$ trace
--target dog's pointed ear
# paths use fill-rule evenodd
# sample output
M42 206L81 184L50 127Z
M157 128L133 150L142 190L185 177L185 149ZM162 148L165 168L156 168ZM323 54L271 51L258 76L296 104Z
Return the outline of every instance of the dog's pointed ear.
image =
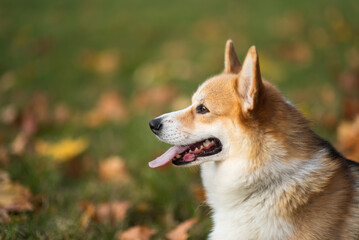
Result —
M243 64L239 77L238 89L242 102L243 112L249 113L253 111L257 106L259 100L264 88L261 76L260 71L258 56L255 46L252 46L248 51Z
M227 40L225 50L225 67L224 72L227 73L239 73L239 72L241 68L241 64L237 56L232 40Z

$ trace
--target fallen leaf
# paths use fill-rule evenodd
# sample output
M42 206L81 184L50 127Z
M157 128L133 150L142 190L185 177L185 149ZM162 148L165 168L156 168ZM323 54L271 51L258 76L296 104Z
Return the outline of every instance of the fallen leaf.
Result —
M349 122L342 122L339 126L337 131L338 137L338 149L348 158L355 161L359 162L359 115L357 115L354 120L355 121Z
M48 99L46 94L42 93L35 93L30 99L28 104L25 108L21 113L16 113L16 110L12 110L11 108L7 109L3 116L3 120L7 121L10 123L16 123L19 118L20 126L19 132L14 140L11 145L11 150L13 154L19 155L23 154L26 149L32 138L38 130L40 124L44 124L49 122L48 105Z
M96 206L92 203L86 202L81 203L81 206L84 212L80 219L80 223L81 227L86 228L91 220L94 220L102 224L106 224L115 223L122 221L126 217L127 211L131 204L129 201L115 201L107 203L101 203Z
M158 231L151 229L145 226L135 226L123 232L120 235L118 239L121 240L149 240L151 237L153 235Z
M6 172L1 171L0 174L0 221L6 222L9 219L8 214L10 212L20 212L29 211L33 209L32 205L30 202L31 194L29 190L20 184L18 183L11 182Z
M2 109L1 114L1 118L2 122L9 125L10 124L14 124L19 117L19 111L16 107L15 105L11 104Z
M118 156L113 156L104 160L99 163L99 175L100 179L110 181L117 181L126 180L129 178L125 162Z
M128 116L128 112L125 105L124 101L118 93L113 91L109 91L102 94L99 99L94 109L93 109L85 115L85 125L92 127L96 127L108 121L113 121L113 122L126 120Z
M21 132L16 136L15 140L11 143L11 152L16 155L20 155L24 153L25 150L27 145L28 145L30 137L29 135L23 132Z
M88 144L87 140L83 138L73 139L68 138L60 141L56 143L51 143L41 140L36 141L35 144L35 151L40 155L54 158L54 160L61 162L67 161L74 158L82 153L87 149L88 145Z
M170 232L166 234L166 238L167 238L170 240L184 240L188 239L189 236L187 232L198 220L197 218L193 218L188 220L187 220L178 225L175 229Z

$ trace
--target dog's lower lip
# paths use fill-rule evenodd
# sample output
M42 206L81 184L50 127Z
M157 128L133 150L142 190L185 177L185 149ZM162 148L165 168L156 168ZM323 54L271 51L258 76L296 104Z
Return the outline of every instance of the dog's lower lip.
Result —
M176 165L183 165L188 164L197 160L197 158L202 157L210 156L219 153L222 149L222 145L219 139L215 138L210 138L188 145L189 146L188 150L184 151L183 153L179 154L172 159L173 164Z

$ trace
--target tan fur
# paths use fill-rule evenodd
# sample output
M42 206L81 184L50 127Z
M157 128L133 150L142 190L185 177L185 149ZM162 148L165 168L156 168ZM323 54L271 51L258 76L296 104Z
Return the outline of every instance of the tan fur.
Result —
M211 187L212 183L230 161L237 158L241 161L246 160L244 166L248 167L245 173L251 179L243 185L239 185L239 192L249 192L242 202L251 201L255 204L260 199L261 191L271 197L256 204L266 205L266 201L272 201L274 205L269 209L275 213L277 219L283 219L295 230L288 230L283 236L288 232L292 231L290 236L282 239L299 240L330 239L359 239L359 166L343 157L329 144L316 135L311 129L309 123L296 108L287 102L277 88L261 77L257 52L255 48L251 46L242 66L236 55L232 42L228 40L226 45L225 56L225 68L223 73L211 78L201 85L192 98L193 105L176 116L175 121L179 122L182 127L181 131L190 132L201 126L208 126L220 123L227 135L231 144L228 160L224 159L215 163L211 169L207 163L204 182L209 198L209 203L216 213L216 201L214 191L222 191L216 184ZM286 166L298 166L298 171L303 171L303 174L296 176L296 171L281 173L277 172L278 162ZM203 104L211 111L207 114L196 114L196 108L199 104ZM252 231L260 236L260 226ZM217 236L216 229L212 236Z

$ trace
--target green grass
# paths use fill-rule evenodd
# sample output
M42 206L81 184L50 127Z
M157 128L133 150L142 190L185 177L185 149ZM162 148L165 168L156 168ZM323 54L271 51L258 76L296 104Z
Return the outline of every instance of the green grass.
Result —
M136 225L147 225L159 231L153 239L163 239L164 234L180 222L193 217L199 217L199 222L191 231L191 239L205 239L210 229L209 209L195 199L191 186L200 183L198 171L171 167L160 170L154 170L147 167L147 162L166 149L166 145L158 142L148 128L148 121L159 113L156 105L139 112L132 103L139 90L162 84L176 85L181 95L189 97L204 79L221 71L223 67L223 54L225 41L230 38L234 41L238 54L242 60L249 46L256 45L259 52L263 76L274 82L293 103L301 107L313 121L316 132L332 141L335 141L335 129L321 124L328 112L341 119L341 100L343 93L338 87L338 75L349 66L348 51L359 49L359 23L357 19L359 8L357 1L305 1L297 2L241 1L159 1L129 0L125 1L109 0L105 1L93 0L88 1L2 0L0 4L0 79L6 73L11 73L15 80L13 86L3 90L4 81L0 80L1 108L13 104L20 109L24 108L34 93L43 92L49 96L50 110L59 103L67 104L75 116L81 116L93 107L101 93L114 89L122 95L131 110L127 123L109 123L97 128L86 127L81 121L72 120L60 125L49 124L41 125L34 139L58 140L68 137L82 136L89 140L90 145L85 155L90 157L91 167L75 177L66 173L70 163L56 163L51 159L38 156L35 152L29 151L20 156L11 155L11 161L5 168L13 179L30 188L34 195L43 196L43 205L32 212L12 216L10 223L0 227L4 239L113 239L117 231ZM79 202L84 201L99 203L112 200L129 200L133 203L124 222L108 225L94 222L84 231L78 226L82 212ZM130 184L111 184L100 181L97 176L97 162L111 155L119 155L126 161L131 178ZM119 56L118 68L110 74L103 74L83 65L82 58L88 54L107 50L114 52ZM18 130L5 124L0 124L0 145L9 148ZM302 44L309 55L293 60L293 49L286 52L282 49ZM334 99L326 102L324 88L334 92ZM156 72L154 77L141 73L145 67ZM159 73L152 69L158 64L165 70ZM139 210L138 206L145 203L149 206L146 210ZM172 109L170 102L163 111Z

